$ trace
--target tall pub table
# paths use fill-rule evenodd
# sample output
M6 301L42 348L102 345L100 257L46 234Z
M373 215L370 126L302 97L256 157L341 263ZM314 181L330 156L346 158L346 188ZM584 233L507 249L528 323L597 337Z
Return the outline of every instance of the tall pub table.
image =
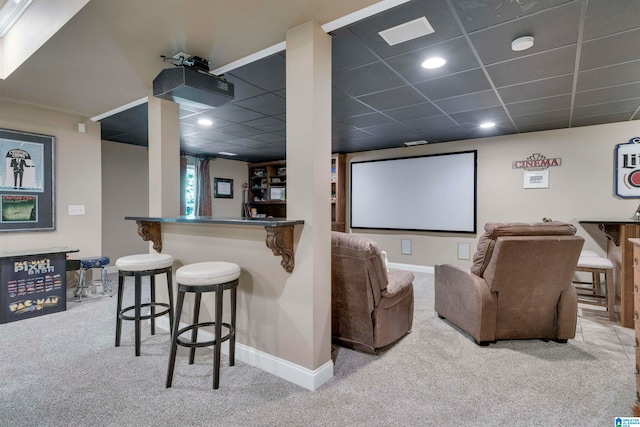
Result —
M604 233L607 239L607 256L614 264L616 271L616 284L619 283L620 295L620 320L621 326L628 328L634 328L634 286L633 245L628 238L640 238L640 222L629 219L583 219L578 222L584 227L590 225L597 225L599 230Z
M78 249L72 249L65 247L52 247L48 248L13 251L0 251L0 323L6 323L66 310L66 253L78 252Z

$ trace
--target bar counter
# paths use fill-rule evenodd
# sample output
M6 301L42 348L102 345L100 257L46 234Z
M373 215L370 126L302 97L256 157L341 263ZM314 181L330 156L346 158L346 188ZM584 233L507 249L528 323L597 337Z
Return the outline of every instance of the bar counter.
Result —
M161 223L200 224L242 226L261 226L265 228L267 234L265 242L268 248L272 250L274 255L282 257L281 265L289 274L293 271L295 264L295 258L293 248L293 231L295 225L304 225L304 220L291 220L283 218L219 218L204 216L189 217L185 216L173 217L156 217L126 216L124 220L134 220L138 225L138 235L146 241L151 241L155 250L160 253L162 250Z

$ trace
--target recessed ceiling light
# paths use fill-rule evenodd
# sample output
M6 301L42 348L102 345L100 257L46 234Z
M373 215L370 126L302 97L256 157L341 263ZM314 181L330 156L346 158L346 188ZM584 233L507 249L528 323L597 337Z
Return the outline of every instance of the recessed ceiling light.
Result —
M422 62L421 66L424 68L429 69L435 69L441 67L446 64L447 61L443 58L439 57L432 57Z
M480 128L487 129L495 127L496 124L493 122L484 122L479 125Z
M516 39L512 41L511 47L513 51L522 51L531 48L534 44L534 37L530 36L525 36Z
M213 123L213 121L209 119L205 118L201 118L197 120L197 123L202 126L211 126Z
M429 142L425 140L416 140L418 141L414 141L406 142L403 144L406 146L411 146L427 144Z
M231 156L237 156L237 154L236 153L232 153L223 151L221 152L216 153L220 155Z

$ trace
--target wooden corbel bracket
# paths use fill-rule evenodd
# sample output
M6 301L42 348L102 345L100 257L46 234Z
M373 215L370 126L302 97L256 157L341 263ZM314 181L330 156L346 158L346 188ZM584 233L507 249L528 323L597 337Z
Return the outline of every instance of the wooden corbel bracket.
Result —
M151 241L153 244L153 248L160 254L162 250L161 227L160 222L156 222L137 220L136 222L138 226L137 234L145 241Z
M620 228L617 224L613 224L601 223L599 225L599 229L604 232L607 238L611 240L616 246L620 246Z
M265 245L272 251L275 256L281 256L282 258L281 264L285 271L289 273L293 271L295 265L295 261L293 247L293 236L294 226L279 226L277 227L265 226L267 233Z

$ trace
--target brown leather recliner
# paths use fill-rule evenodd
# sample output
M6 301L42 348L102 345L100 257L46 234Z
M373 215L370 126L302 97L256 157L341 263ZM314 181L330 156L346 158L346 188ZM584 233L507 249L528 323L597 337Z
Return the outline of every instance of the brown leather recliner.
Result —
M435 310L440 317L444 318L473 337L476 343L483 345L502 339L549 339L561 342L574 338L577 319L577 296L572 280L584 241L581 237L575 236L576 229L572 225L559 222L527 223L486 223L484 235L479 240L473 266L469 270L449 265L435 265Z
M395 270L387 271L383 256L376 242L361 236L332 231L331 244L332 264L332 338L334 343L361 351L375 354L377 349L393 343L402 337L412 329L414 301L413 284L414 275L407 271Z

